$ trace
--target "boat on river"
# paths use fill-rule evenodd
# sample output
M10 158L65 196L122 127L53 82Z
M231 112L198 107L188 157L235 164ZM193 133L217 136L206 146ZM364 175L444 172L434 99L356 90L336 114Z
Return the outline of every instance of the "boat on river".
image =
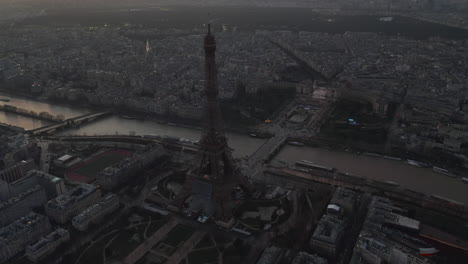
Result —
M295 163L297 166L304 167L312 169L323 170L323 171L332 172L336 171L336 168L328 167L316 164L310 161L306 160L299 160L301 161L296 161Z
M10 99L2 98L0 98L0 101L5 102L10 102Z
M403 159L397 157L389 156L384 155L383 158L391 160L400 161Z
M288 143L289 145L298 146L304 146L304 144L300 142L293 141L289 141Z
M394 18L390 16L388 17L381 17L380 16L379 21L386 22L392 22Z
M179 140L181 143L192 144L192 141L188 139L184 138L180 138L180 140Z
M119 116L122 118L131 120L135 118L134 117L123 115Z
M409 165L419 167L426 168L430 166L424 163L412 160L409 160L408 158L407 162Z
M444 175L451 177L456 177L456 174L453 173L448 170L438 167L433 166L435 167L431 168L433 169L433 171L438 173Z
M365 153L362 153L362 155L372 157L382 158L383 156L380 154L367 152L363 152Z

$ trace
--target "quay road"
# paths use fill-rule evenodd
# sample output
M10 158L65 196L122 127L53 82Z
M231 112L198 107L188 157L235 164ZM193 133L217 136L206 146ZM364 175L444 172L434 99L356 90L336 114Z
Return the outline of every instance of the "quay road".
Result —
M191 144L176 141L166 140L162 138L149 138L140 136L120 135L113 136L46 136L40 137L39 141L44 141L48 143L59 143L63 144L68 142L77 143L89 144L94 143L94 144L99 143L105 146L114 147L119 145L124 146L141 145L145 145L153 142L158 143L164 146L175 147L180 150L183 151L195 152L198 151L198 146Z

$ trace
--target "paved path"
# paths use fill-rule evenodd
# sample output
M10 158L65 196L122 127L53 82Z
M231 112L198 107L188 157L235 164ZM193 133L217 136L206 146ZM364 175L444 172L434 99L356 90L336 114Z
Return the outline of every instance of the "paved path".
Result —
M189 253L203 238L206 234L206 232L200 231L196 231L177 249L172 256L164 263L167 264L179 264L185 258L186 258Z
M147 239L139 246L126 257L122 260L122 264L133 264L135 263L147 253L153 247L167 235L178 223L173 217L169 221L151 236Z

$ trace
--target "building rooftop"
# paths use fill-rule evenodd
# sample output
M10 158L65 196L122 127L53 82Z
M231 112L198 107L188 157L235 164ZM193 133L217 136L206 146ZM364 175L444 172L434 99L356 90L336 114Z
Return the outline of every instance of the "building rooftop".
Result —
M384 224L388 224L402 227L415 230L419 230L420 226L420 222L397 213L403 213L404 210L391 204L390 200L380 197L374 197L370 203L369 208L364 226L369 228L382 226Z
M0 211L1 211L10 206L16 203L25 198L31 194L41 189L43 189L43 187L37 185L15 196L4 202L0 203Z
M43 222L49 220L45 216L32 212L27 215L17 220L4 228L0 229L0 244L5 243L9 243L7 242L17 238L23 234L29 232L29 230L39 224L43 224Z
M316 255L309 254L305 252L299 252L297 256L295 257L291 263L292 264L327 264L328 262L327 260L323 258Z
M40 178L45 179L50 181L55 182L63 181L63 179L50 174L42 171L36 170L32 170L28 172L28 176L32 175L38 178Z
M60 228L57 229L46 236L41 238L40 240L30 246L26 249L32 253L40 251L42 249L52 243L63 238L64 237L69 236L69 234L67 230Z
M332 244L335 244L344 230L346 226L346 221L330 215L323 215L318 224L313 234L311 239L318 240Z
M48 202L48 207L53 209L62 208L62 209L71 205L81 200L96 191L96 187L92 185L88 184L82 184L77 186L65 193L53 199Z
M413 232L406 233L393 226L404 227L407 229L419 230L419 221L414 220L400 214L404 213L404 209L394 206L390 200L382 197L374 196L370 204L368 213L362 229L355 246L354 253L351 263L355 264L360 263L431 263L428 259L419 256L421 247L438 252L429 243L412 236Z
M63 163L64 162L65 162L70 159L74 157L71 155L65 154L67 155L64 155L57 159L59 161Z
M333 204L337 204L346 203L352 205L354 205L355 201L356 200L358 195L357 194L355 191L342 187L338 187L335 192L332 198L330 203Z
M256 264L265 264L276 263L277 260L281 258L282 255L285 250L284 249L272 246L273 247L266 248L260 257Z
M385 222L391 224L407 228L417 230L419 230L420 226L420 222L416 220L409 218L405 216L400 215L391 213L392 214L387 213L386 216Z
M101 199L96 203L87 208L78 215L73 218L73 223L79 223L84 221L91 216L93 216L107 207L114 202L119 199L117 195L110 193Z
M358 263L379 263L383 262L388 263L430 263L429 259L418 256L419 252L414 252L409 248L401 244L395 242L375 230L371 232L361 232L355 250L360 254L364 261Z

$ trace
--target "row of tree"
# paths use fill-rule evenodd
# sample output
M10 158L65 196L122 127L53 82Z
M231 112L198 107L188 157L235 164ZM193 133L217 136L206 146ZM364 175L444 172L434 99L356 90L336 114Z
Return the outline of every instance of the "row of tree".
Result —
M55 122L61 122L66 119L65 118L62 114L54 115L48 112L42 111L44 112L39 112L39 113L32 110L29 110L6 104L7 105L0 105L0 110L16 113L20 115L31 117L39 119L42 119Z

